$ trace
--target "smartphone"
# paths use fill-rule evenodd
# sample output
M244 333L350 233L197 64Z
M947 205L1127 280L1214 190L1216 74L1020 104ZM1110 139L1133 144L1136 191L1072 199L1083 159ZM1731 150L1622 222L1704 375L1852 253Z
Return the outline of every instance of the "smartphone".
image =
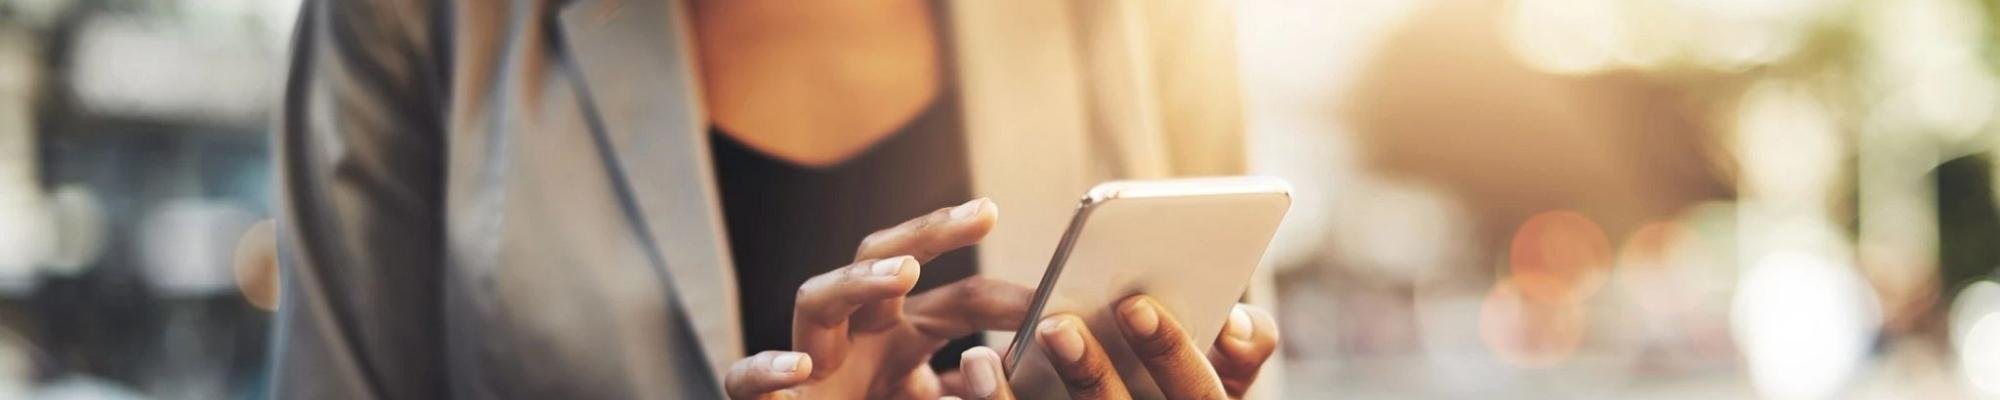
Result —
M1066 394L1033 334L1041 319L1061 312L1080 316L1105 349L1136 398L1159 398L1161 393L1123 340L1113 310L1117 301L1138 293L1152 296L1172 315L1205 351L1216 338L1233 305L1243 296L1278 226L1290 207L1290 185L1282 180L1265 176L1105 182L1085 194L1041 279L1027 318L1017 333L1003 363L1011 386L1021 398L1066 398Z

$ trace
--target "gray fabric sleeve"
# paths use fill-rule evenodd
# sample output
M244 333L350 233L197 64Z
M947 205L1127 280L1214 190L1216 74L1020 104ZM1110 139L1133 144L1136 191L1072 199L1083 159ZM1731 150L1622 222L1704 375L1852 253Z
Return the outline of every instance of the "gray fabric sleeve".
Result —
M275 146L280 192L278 226L283 284L272 349L275 399L432 399L448 397L441 305L444 262L442 245L444 148L441 111L447 91L436 33L446 31L438 2L410 0L309 0L302 5Z

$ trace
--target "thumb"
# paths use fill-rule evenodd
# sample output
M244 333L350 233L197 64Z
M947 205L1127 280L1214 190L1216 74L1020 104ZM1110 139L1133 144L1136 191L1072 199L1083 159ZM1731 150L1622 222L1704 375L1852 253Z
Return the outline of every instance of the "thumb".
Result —
M792 399L797 397L794 387L804 382L809 378L812 368L811 357L805 353L780 351L765 351L741 360L732 365L725 379L725 389L730 398L736 400Z
M1015 398L1006 380L999 355L990 348L982 346L972 348L962 353L960 370L964 375L965 389L964 398L970 400L1011 400Z

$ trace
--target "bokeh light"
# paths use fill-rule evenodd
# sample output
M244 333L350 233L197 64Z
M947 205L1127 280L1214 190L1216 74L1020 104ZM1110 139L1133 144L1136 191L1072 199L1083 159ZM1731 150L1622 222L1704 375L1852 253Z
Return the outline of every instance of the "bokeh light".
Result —
M1731 250L1734 208L1726 202L1692 206L1674 218L1648 222L1631 231L1619 247L1618 263L1612 275L1613 288L1636 308L1620 315L1644 330L1648 356L1641 361L1650 367L1668 371L1697 370L1735 364L1738 358L1730 336L1727 314L1736 275L1735 256Z
M1950 337L1959 363L1960 375L1979 392L1987 396L2000 397L2000 284L1989 279L1977 281L1960 290L1952 304L1948 316L1948 323L1951 333Z
M1618 2L1585 0L1514 0L1501 25L1509 48L1529 65L1545 72L1568 74L1577 74L1597 72L1612 67L1614 50L1619 32L1617 9Z
M1734 16L1748 20L1798 20L1834 5L1838 0L1673 0L1677 3L1695 8L1713 14Z
M1696 70L1734 72L1782 62L1800 52L1810 34L1830 15L1829 11L1841 9L1846 0L1638 0L1616 1L1569 0L1516 0L1510 3L1502 22L1509 49L1526 64L1544 72L1558 74L1588 74L1618 69L1657 70Z
M1865 356L1879 324L1879 313L1865 283L1852 267L1812 253L1786 251L1772 253L1760 259L1744 275L1733 303L1731 327L1748 363L1751 381L1761 395L1777 398L1818 398L1830 395L1857 369Z
M1620 248L1615 276L1618 286L1651 315L1666 317L1684 312L1689 308L1698 306L1698 294L1684 276L1686 272L1679 265L1674 253L1679 250L1700 245L1694 239L1696 233L1672 221L1658 221L1643 225L1631 233Z
M149 285L164 297L192 297L220 293L232 293L236 290L233 266L234 246L244 231L258 220L257 215L239 206L223 202L192 199L180 199L167 202L139 224L139 246L144 275Z
M1612 259L1608 240L1598 225L1581 213L1566 210L1540 213L1529 218L1515 231L1509 250L1509 267L1510 277L1526 298L1546 304L1574 304L1592 295L1605 283Z
M57 188L51 195L51 213L55 226L55 246L44 266L44 271L60 276L74 276L84 272L94 265L105 251L109 223L102 202L96 194L87 187L79 185L67 185Z
M2000 314L2000 284L1990 280L1981 280L1969 284L1956 295L1947 316L1947 322L1951 329L1951 339L1955 349L1962 348L1969 329L1980 319L1990 314Z
M1843 0L1670 0L1697 29L1686 35L1689 39L1683 47L1694 64L1714 70L1738 71L1759 65L1781 62L1799 52L1807 35L1830 10L1838 10Z
M1982 395L2000 396L2000 313L1991 313L1981 317L1967 330L1963 343L1959 350L1959 357L1962 373Z
M1795 83L1767 82L1752 87L1743 94L1738 108L1735 130L1738 146L1736 153L1744 166L1741 183L1746 195L1786 205L1802 212L1824 209L1826 199L1818 197L1834 180L1842 147L1838 128L1825 104L1806 87Z
M1980 43L1989 28L1978 5L1967 1L1943 0L1903 0L1871 3L1861 27L1871 34L1866 36L1870 77L1889 90L1875 113L1890 120L1891 125L1937 134L1949 140L1964 139L1992 120L1996 102L2000 102L2000 87L1989 65L1982 61Z

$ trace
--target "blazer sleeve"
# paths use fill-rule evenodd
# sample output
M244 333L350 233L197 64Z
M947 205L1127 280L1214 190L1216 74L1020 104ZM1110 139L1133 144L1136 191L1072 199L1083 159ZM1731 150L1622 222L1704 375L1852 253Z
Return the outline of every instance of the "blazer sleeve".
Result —
M442 114L446 80L434 32L446 32L440 2L409 0L307 0L300 9L274 150L280 191L278 224L282 287L272 347L274 398L385 399L430 399L448 397L442 313L444 136Z

